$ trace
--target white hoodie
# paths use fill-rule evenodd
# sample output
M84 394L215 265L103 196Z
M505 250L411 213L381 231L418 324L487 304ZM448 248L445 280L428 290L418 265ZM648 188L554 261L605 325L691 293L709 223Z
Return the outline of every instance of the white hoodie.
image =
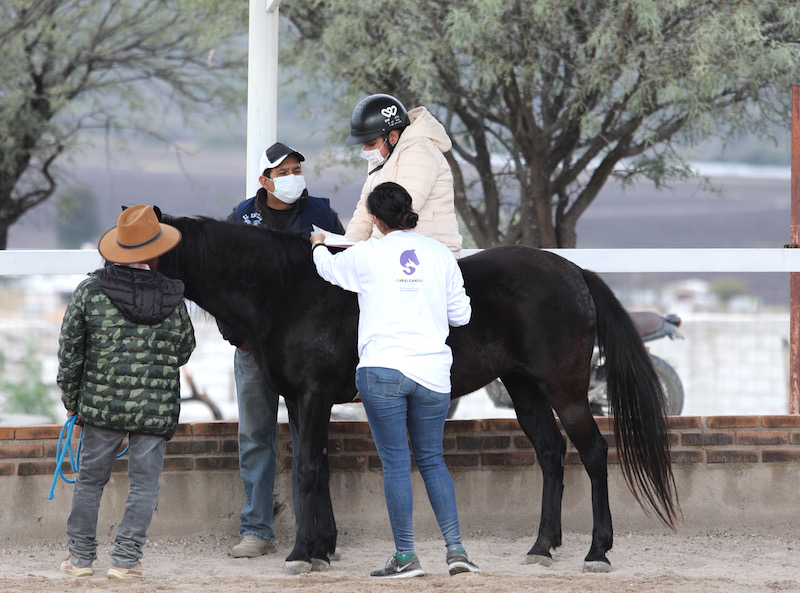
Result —
M462 274L456 260L441 243L413 232L397 230L381 238L360 242L333 256L325 247L314 248L313 257L319 275L331 283L358 294L359 307L358 342L359 359L358 367L383 367L398 370L407 377L432 390L448 394L451 389L450 372L452 361L452 352L445 342L449 334L449 327L466 325L471 317L470 299L465 292Z

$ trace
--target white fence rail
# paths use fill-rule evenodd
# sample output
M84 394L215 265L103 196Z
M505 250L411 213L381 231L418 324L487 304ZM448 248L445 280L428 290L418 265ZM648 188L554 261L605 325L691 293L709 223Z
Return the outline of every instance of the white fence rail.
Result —
M789 313L721 314L689 314L676 310L685 321L681 331L687 339L674 342L664 340L648 344L653 353L669 361L682 379L686 393L685 415L704 415L766 413L781 414L790 410L791 393L788 376L792 367L789 358L791 319ZM563 249L553 251L582 267L601 273L675 272L800 272L800 249ZM203 336L190 364L196 382L209 392L228 417L235 417L236 411L231 370L232 347L221 339L215 325L201 315L196 318L196 331ZM19 310L4 320L0 317L0 343L9 340L16 344L37 338L37 347L45 362L44 379L53 379L59 318L49 312L54 304L43 295L28 293ZM0 250L0 276L53 276L82 275L101 266L102 260L96 250ZM493 409L487 397L478 394L471 405L490 418L512 410ZM189 418L193 412L188 407L184 414ZM471 409L463 404L465 412Z
M783 248L731 249L556 249L550 250L582 267L601 273L676 272L800 272L800 249ZM83 274L100 266L101 260L96 250L0 250L0 276L35 275ZM465 250L465 256L479 250Z

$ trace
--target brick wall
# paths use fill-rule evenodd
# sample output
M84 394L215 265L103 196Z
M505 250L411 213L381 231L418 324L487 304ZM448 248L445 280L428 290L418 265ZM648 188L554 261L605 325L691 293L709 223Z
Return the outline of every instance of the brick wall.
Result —
M669 436L674 464L760 463L795 462L800 461L800 416L716 416L712 417L668 417ZM515 419L484 419L480 420L451 420L446 423L444 445L447 464L452 470L476 468L525 466L535 463L535 451ZM329 444L332 470L365 470L380 468L378 456L370 437L367 424L362 422L333 422L330 429ZM609 443L609 463L617 463L612 424L608 418L596 418L601 432ZM568 441L566 465L581 464L578 454ZM281 450L283 467L291 467L291 458L287 443L283 443ZM280 434L284 439L288 438L288 427L283 426Z
M173 439L167 443L164 471L201 471L238 469L237 422L209 422L208 423L180 424ZM39 426L0 427L0 480L4 476L24 476L53 475L56 468L58 441L61 427L57 425L43 425ZM127 473L127 458L123 456L115 462L113 472ZM64 474L69 478L72 472L67 454L62 467ZM73 450L77 453L77 441L80 429L76 427L73 437Z
M800 532L800 514L796 513L800 465L800 416L719 416L711 417L673 417L668 420L675 478L683 515L679 530L699 532L706 530L745 530L749 533L779 529ZM455 482L460 517L466 531L520 536L535 534L542 484L533 449L514 419L448 420L445 430L445 454ZM157 511L149 535L169 538L216 533L237 534L244 497L238 473L236 422L183 423L168 445ZM55 468L59 425L0 428L0 545L20 545L45 541L62 542L71 496L71 485L59 481L53 501L47 499ZM386 523L380 465L366 422L334 421L330 428L331 495L338 526L348 531L371 530ZM609 498L617 530L659 531L664 528L640 508L626 486L617 461L609 419L598 419L598 423L609 444ZM565 531L591 532L591 486L573 447L567 449L562 516ZM114 527L123 513L128 489L126 456L117 461L100 508L100 525ZM415 524L420 537L436 536L436 526L419 475L415 472ZM275 490L287 510L277 517L280 538L293 538L290 471L279 472ZM291 467L288 425L279 425L279 463L284 471ZM67 477L73 477L67 460L63 469Z
M670 417L668 422L673 464L768 463L800 462L800 416L716 416L712 417ZM445 427L444 447L448 466L455 471L473 469L526 466L536 463L532 446L514 419L449 420ZM164 472L236 470L238 466L237 423L224 421L180 424L174 438L167 443ZM15 476L53 475L56 465L56 455L60 425L0 427L0 477ZM329 440L330 463L333 471L362 471L380 469L380 463L366 422L331 422ZM282 423L279 428L279 451L281 467L288 469L292 466L288 426ZM613 433L609 419L598 417L597 422L609 445L609 463L616 463ZM577 451L568 443L566 465L580 464ZM127 472L127 462L124 456L115 463L114 472ZM71 471L67 459L62 469L68 477Z

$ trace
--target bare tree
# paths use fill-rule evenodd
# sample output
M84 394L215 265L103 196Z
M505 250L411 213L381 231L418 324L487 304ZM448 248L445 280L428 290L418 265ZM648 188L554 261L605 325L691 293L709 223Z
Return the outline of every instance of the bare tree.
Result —
M244 106L244 52L240 37L246 29L247 5L233 0L127 0L123 2L96 0L4 0L0 5L0 54L4 61L0 73L0 250L7 247L8 230L23 214L52 197L60 176L58 161L87 140L86 132L99 129L107 133L124 133L130 131L160 138L165 112L197 113L203 106L230 110Z
M764 132L767 123L788 125L790 87L800 62L800 4L787 0L381 0L364 3L309 0L284 3L282 12L288 19L291 39L281 57L299 66L311 84L324 85L326 120L333 121L336 141L342 143L348 132L348 115L359 98L378 91L394 94L410 108L423 103L443 119L455 143L449 157L456 181L456 208L478 247L518 243L544 247L575 247L577 222L609 179L649 179L658 184L695 175L677 147L692 145L707 137L732 138L743 132ZM339 118L330 117L335 104Z

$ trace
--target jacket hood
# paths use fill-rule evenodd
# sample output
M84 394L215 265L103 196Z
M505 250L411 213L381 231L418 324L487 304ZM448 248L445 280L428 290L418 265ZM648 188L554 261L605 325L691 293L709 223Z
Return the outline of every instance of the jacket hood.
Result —
M410 124L401 135L399 143L415 138L421 137L430 139L442 153L449 151L452 147L452 143L444 127L423 105L408 112Z
M168 278L156 271L132 268L126 266L110 265L95 272L101 288L126 319L138 324L154 325L159 323L169 316L183 299L184 285L182 281Z

